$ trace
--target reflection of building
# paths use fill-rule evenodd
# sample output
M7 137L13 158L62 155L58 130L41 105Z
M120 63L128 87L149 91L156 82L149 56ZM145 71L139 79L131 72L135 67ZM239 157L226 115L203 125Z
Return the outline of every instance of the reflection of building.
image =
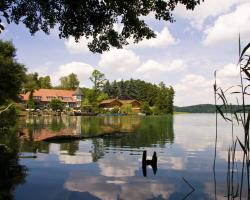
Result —
M138 113L140 112L140 108L141 104L139 101L135 100L127 100L111 99L106 99L108 100L104 100L100 103L100 107L106 110L111 110L118 107L119 108L120 108L124 105L130 105L132 109L133 112Z
M67 90L49 89L43 89L35 90L33 94L33 99L38 106L42 107L46 107L51 100L54 99L59 99L65 104L70 107L74 108L76 107L80 107L83 98L83 94L79 88L75 91L71 90ZM27 102L29 99L30 92L29 92L25 94L21 94L21 98L24 103L28 103Z

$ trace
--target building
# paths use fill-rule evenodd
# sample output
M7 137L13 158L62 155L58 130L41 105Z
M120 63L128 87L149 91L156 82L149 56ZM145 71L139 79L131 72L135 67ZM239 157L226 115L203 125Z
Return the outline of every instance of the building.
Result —
M140 110L141 103L139 101L135 100L127 100L111 99L106 99L108 100L104 100L99 104L100 108L102 108L106 110L111 110L118 107L119 108L120 108L124 105L131 105L133 113L134 111L134 113L138 113L142 110Z
M33 95L33 99L37 107L44 108L42 107L47 107L49 103L52 99L59 99L64 103L66 107L75 108L77 108L81 106L81 103L83 99L83 94L79 88L76 88L78 89L74 91L73 90L69 90L49 89L39 89L34 91ZM28 92L28 93L20 95L23 102L23 103L27 103L27 102L29 99L30 92Z

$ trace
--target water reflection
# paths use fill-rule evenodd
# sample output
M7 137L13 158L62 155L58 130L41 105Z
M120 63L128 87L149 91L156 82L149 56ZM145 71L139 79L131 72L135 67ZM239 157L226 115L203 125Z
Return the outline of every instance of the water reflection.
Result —
M37 155L36 159L21 159L21 163L29 168L25 184L17 186L13 193L16 199L102 199L181 199L185 198L192 199L214 199L213 175L212 171L214 139L213 115L179 115L174 118L170 116L131 117L42 117L22 119L18 126L19 135L19 139L13 137L18 144L12 143L23 155ZM221 127L223 134L218 137L217 186L217 199L223 198L226 193L226 152L227 142L231 142L231 134L226 134L230 127ZM157 169L153 164L146 166L147 172L147 177L142 176L146 167L142 167L144 151L147 151L149 161L157 151ZM56 135L72 135L70 140L46 140ZM190 188L183 180L183 176L196 190L187 197L190 192ZM7 144L10 139L2 142Z
M164 147L165 143L168 142L172 143L174 139L173 128L173 120L172 116L167 116L164 118L160 117L152 119L153 118L147 117L143 118L135 116L133 117L129 116L119 117L66 117L51 116L49 117L38 117L22 119L19 125L20 132L22 133L21 137L23 140L21 151L34 152L36 151L41 152L48 152L48 143L44 142L42 143L39 141L46 141L50 139L62 139L65 137L74 139L81 138L108 136L104 141L96 139L93 139L94 150L92 155L97 157L93 160L96 160L103 155L101 148L104 146L116 146L123 147L127 145L139 148L143 146L147 147L152 145L157 144L161 147ZM77 150L77 142L73 143L66 140L67 144L61 144L62 151L63 150L67 149L72 156ZM59 142L59 140L53 140L53 142ZM114 140L115 137L118 140Z
M146 177L147 175L147 167L149 164L152 168L154 175L156 174L157 170L157 156L155 151L152 157L152 159L147 159L147 151L143 151L142 160L142 166L143 176Z
M0 132L1 135L0 140L0 199L4 199L8 200L14 198L12 193L19 184L23 184L25 181L26 173L26 169L24 166L20 165L18 155L18 148L19 144L15 134L11 130L6 133Z

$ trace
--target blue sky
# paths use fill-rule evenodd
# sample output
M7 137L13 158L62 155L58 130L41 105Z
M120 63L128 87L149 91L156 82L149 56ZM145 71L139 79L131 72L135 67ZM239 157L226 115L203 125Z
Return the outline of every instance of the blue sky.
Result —
M166 22L154 20L152 16L145 17L146 22L158 33L158 38L147 41L143 41L138 44L132 44L122 49L117 50L113 49L100 55L91 53L87 48L87 40L83 37L79 43L75 43L73 38L65 39L59 39L57 30L52 30L50 35L46 35L42 32L37 33L32 37L29 32L23 25L5 24L6 29L0 36L4 40L11 40L17 48L17 60L27 66L29 72L38 72L41 76L50 75L54 85L59 85L59 78L73 72L77 74L80 81L81 86L91 87L92 85L88 78L93 70L97 69L105 73L106 77L111 80L138 78L157 84L162 80L167 85L172 85L176 91L175 104L180 106L207 103L213 103L213 72L218 69L218 82L225 87L237 83L238 71L236 67L238 51L238 34L241 33L242 40L245 45L250 39L250 4L248 0L206 0L193 11L186 11L180 4L174 12L176 22L172 24ZM117 31L121 28L118 24Z

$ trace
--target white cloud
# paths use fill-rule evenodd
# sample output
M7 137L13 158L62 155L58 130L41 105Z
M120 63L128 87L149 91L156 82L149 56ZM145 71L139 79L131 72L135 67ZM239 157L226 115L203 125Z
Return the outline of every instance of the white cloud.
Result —
M239 67L234 64L228 64L226 65L221 69L217 71L217 77L222 79L227 78L238 78L239 76Z
M213 103L213 80L210 80L201 75L195 74L187 74L179 83L173 86L176 92L175 101L175 105L181 106L184 105L190 105L206 103Z
M160 63L154 60L149 60L143 63L142 64L137 70L137 72L147 72L151 73L158 72L166 72L177 71L184 68L185 66L184 61L180 59L177 59L170 62L164 63Z
M127 155L115 154L116 155L112 155L110 159L101 159L99 162L99 167L102 175L108 177L125 177L134 176L135 174L135 172L138 168L138 161L136 160L129 160Z
M190 20L191 25L196 28L201 30L203 26L205 21L210 17L216 17L229 11L234 6L246 0L240 0L242 1L236 0L225 0L221 1L215 0L206 0L208 1L201 2L201 4L197 6L196 7L193 11L191 10L186 10L185 6L181 5L180 3L176 9L175 9L174 13L182 18Z
M111 50L103 53L99 62L99 66L104 70L108 71L110 74L117 73L122 73L131 71L131 69L135 69L139 64L140 63L140 59L133 51L125 49L113 49Z
M132 43L132 40L129 41L130 45L129 44L128 48L148 48L146 47L153 48L162 48L167 47L167 46L176 44L178 41L174 38L166 26L165 28L163 28L161 32L155 32L156 34L156 38L148 39L144 39L137 44Z
M89 84L89 78L91 74L94 69L95 68L86 63L80 62L73 62L65 64L59 66L58 69L51 74L52 81L53 85L58 85L60 77L69 75L69 74L73 73L77 74L77 76L80 82L80 86L85 86Z
M156 38L153 38L149 40L148 39L144 39L137 44L133 43L133 42L132 38L127 41L131 44L126 47L129 48L148 48L146 47L153 48L162 48L167 47L167 46L176 44L178 42L171 34L167 27L164 27L161 32L155 32L157 36ZM87 44L92 40L90 39L92 38L88 39L84 37L80 38L78 42L76 42L74 38L72 37L71 37L65 41L65 45L69 52L73 54L88 53L89 51ZM114 24L114 29L119 32L121 32L123 27L122 24Z
M237 41L237 39L240 32L242 38L245 39L249 40L250 38L250 11L249 13L250 7L250 3L244 3L246 4L239 5L236 9L236 10L228 14L223 15L218 18L213 25L205 29L205 37L203 41L204 44L207 45L214 44L222 42L231 41Z
M64 164L87 164L92 162L92 158L91 153L87 152L82 152L81 154L75 155L73 156L64 154L60 154L58 157L59 161Z
M81 37L77 43L74 38L75 37L68 37L70 38L65 41L66 48L69 50L70 53L75 54L84 53L88 53L89 51L89 50L88 46L87 46L90 41L91 40L84 37Z

